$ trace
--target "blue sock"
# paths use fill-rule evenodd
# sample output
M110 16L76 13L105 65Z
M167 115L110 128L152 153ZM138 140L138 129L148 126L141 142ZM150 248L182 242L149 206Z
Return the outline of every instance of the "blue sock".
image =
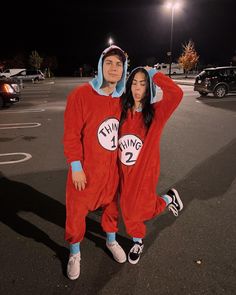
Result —
M114 232L106 232L107 238L107 242L110 243L114 242L116 239L116 233Z
M165 194L165 195L160 196L164 199L165 203L166 201L166 206L167 206L172 202L172 198L169 196Z
M70 254L74 255L80 252L80 242L72 244L70 244Z
M132 240L133 238L133 242L137 242L142 243L142 239L141 238L137 238L133 237Z

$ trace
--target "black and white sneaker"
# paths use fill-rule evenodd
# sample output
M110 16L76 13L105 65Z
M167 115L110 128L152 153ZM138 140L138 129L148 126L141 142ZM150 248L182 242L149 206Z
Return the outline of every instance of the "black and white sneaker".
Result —
M170 198L171 196L172 201L171 202L168 206L168 208L174 215L175 216L177 217L179 212L183 209L183 203L176 189L173 188L171 189L167 192L167 194Z
M138 263L139 260L144 247L143 243L136 242L135 241L133 246L130 250L128 256L128 260L131 264L135 264Z

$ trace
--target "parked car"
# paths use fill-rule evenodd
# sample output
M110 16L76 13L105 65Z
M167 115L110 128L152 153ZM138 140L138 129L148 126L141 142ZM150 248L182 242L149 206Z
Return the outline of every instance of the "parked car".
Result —
M5 106L10 105L20 100L21 91L20 89L20 85L14 81L8 78L1 78L0 81L0 108L4 107Z
M205 96L209 93L213 93L214 96L218 98L223 98L227 93L236 92L236 66L223 66L225 67L206 68L199 74L196 77L194 85L194 90L199 92L200 96Z
M4 78L8 78L19 73L20 72L27 69L23 68L15 68L9 69L11 68L7 69L6 69L2 72L0 72L0 77Z
M154 65L154 69L155 67L158 71L163 73L167 75L168 73L169 75L169 64L165 63L158 63ZM177 63L171 63L171 74L184 74L183 66L182 68L181 65Z
M45 78L45 77L41 70L24 70L20 72L19 73L12 76L11 77L11 78L20 80L25 81L30 81L34 82L42 80L46 79Z

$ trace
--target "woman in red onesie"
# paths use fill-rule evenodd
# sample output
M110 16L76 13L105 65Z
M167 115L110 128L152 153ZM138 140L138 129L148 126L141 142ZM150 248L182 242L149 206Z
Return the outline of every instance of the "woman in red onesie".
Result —
M121 100L122 106L122 110L119 133L120 184L120 206L127 233L132 237L134 243L128 255L128 259L130 263L135 264L139 261L144 246L142 240L146 233L145 221L152 219L163 211L168 207L177 217L179 211L183 209L183 204L176 189L171 189L163 196L156 195L156 186L158 181L160 170L160 140L163 127L182 99L183 93L180 87L170 78L150 67L140 67L133 70L128 79L126 86L126 91ZM161 101L155 102L155 94L156 86L160 87L163 93Z
M106 246L112 253L114 258L117 262L122 263L126 261L126 255L124 251L116 241L115 234L118 230L117 225L117 208L112 205L108 206L113 200L117 190L119 177L117 161L118 135L118 131L120 115L120 97L123 92L125 87L127 68L127 57L124 51L119 47L112 45L101 54L98 64L98 74L90 83L86 83L74 89L68 96L64 117L64 136L63 140L65 157L69 166L66 189L66 221L65 238L70 246L70 254L67 266L67 274L70 279L74 280L78 278L80 274L80 262L81 258L80 243L83 240L86 228L86 224L85 219L89 211L93 211L100 207L103 207L102 224L102 228L107 234Z

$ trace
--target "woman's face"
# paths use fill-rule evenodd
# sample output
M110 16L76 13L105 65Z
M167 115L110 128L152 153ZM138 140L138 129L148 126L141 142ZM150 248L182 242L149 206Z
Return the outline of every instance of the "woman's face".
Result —
M141 101L145 95L146 90L147 86L147 81L144 73L140 72L137 72L134 77L133 82L132 80L131 90L133 97L133 98L136 103Z

